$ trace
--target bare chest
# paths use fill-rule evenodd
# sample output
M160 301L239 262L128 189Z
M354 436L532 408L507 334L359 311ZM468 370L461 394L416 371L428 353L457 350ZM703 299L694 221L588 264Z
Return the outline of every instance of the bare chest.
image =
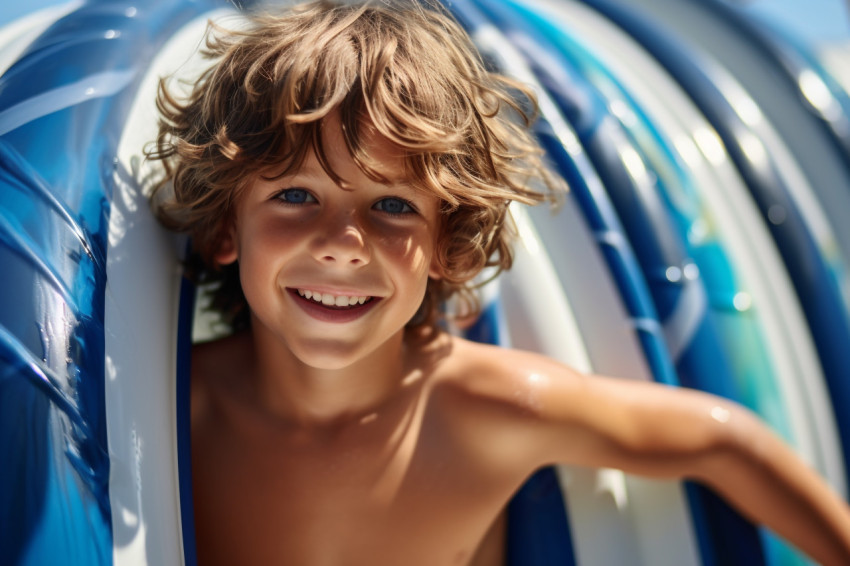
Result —
M514 488L514 479L488 473L476 460L463 456L463 447L424 424L400 426L316 442L296 438L204 445L203 441L193 449L194 502L200 563L205 565L242 563L325 565L468 565L483 536Z

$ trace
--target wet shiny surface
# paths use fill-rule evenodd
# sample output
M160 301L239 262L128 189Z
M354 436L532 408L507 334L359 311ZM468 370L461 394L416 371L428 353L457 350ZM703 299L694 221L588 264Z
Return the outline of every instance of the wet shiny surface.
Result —
M0 300L0 461L0 522L5 530L0 540L0 555L5 564L105 564L113 561L108 492L109 471L103 386L105 370L103 311L105 302L107 230L114 182L115 148L141 73L164 39L202 6L184 3L177 9L169 2L152 2L138 8L115 2L88 3L53 23L0 78L0 270L4 274Z

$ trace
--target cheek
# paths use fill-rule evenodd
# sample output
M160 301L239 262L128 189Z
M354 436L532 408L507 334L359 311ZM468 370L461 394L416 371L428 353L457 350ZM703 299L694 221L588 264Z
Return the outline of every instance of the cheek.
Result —
M253 310L257 310L261 308L265 300L265 295L262 291L268 287L268 281L271 276L270 263L267 259L263 261L263 255L260 250L252 247L245 250L245 253L240 254L239 265L239 273L242 290L246 299Z
M239 246L240 259L247 257L264 258L268 261L276 257L290 253L306 237L305 223L285 219L273 218L271 219L261 219L245 229L241 235Z
M384 255L392 260L393 264L416 278L427 277L430 269L433 252L433 246L427 238L417 237L417 235L407 235L383 238L381 242Z
M254 289L261 289L275 279L280 266L289 257L297 239L286 231L278 229L268 225L257 225L242 233L239 242L239 268L243 289L249 301L251 301Z

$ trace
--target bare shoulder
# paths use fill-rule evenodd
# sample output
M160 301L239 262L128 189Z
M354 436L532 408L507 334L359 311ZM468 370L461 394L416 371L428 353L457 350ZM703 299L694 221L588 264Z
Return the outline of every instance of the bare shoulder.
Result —
M680 473L655 463L673 460L636 457L648 454L678 456L685 453L697 453L726 442L741 429L740 424L751 420L742 409L729 402L703 393L640 381L584 374L547 357L527 352L503 349L456 340L444 379L447 403L456 414L460 429L472 431L474 437L485 437L494 444L511 447L511 454L522 461L540 465L558 461L580 465L615 467L654 474Z
M541 428L555 416L552 397L570 398L569 390L579 390L587 377L562 364L538 354L475 343L453 337L449 354L443 359L434 381L434 397L441 419L448 422L454 438L468 448L479 462L486 462L487 468L526 473L547 462L550 452L541 445ZM559 419L563 419L571 409L568 402L557 409Z
M501 348L454 338L451 359L447 365L453 387L482 402L497 402L514 406L542 418L582 418L587 413L594 415L601 409L616 409L620 411L658 411L667 410L689 412L697 408L714 407L723 402L712 396L691 390L681 389L644 381L582 373L551 358L531 352Z
M450 357L445 364L444 381L448 390L467 397L467 401L483 405L497 405L504 409L512 408L520 413L536 414L543 408L541 404L552 391L554 385L562 389L579 388L588 377L567 366L547 357L531 352L508 349L496 346L471 342L460 338L453 338Z

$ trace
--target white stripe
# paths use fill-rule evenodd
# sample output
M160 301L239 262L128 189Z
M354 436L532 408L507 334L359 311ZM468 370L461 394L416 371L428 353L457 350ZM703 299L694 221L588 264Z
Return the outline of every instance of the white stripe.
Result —
M0 112L0 136L45 116L89 100L110 96L119 92L129 84L137 74L136 68L126 70L108 71L87 76L79 81L38 94Z
M180 28L160 50L145 73L127 118L117 150L118 163L109 226L109 245L107 253L107 287L105 313L107 367L110 372L105 387L110 469L109 487L114 545L113 562L114 566L180 565L184 562L177 460L175 375L179 286L178 248L183 247L157 224L147 204L146 182L157 165L144 160L143 147L157 137L156 92L159 78L174 75L175 82L190 81L210 63L199 55L208 18L220 20L222 10L201 15Z
M15 20L0 28L0 77L4 74L42 33L55 22L69 13L76 10L84 3L80 0L76 0L62 5L46 8L32 13Z

